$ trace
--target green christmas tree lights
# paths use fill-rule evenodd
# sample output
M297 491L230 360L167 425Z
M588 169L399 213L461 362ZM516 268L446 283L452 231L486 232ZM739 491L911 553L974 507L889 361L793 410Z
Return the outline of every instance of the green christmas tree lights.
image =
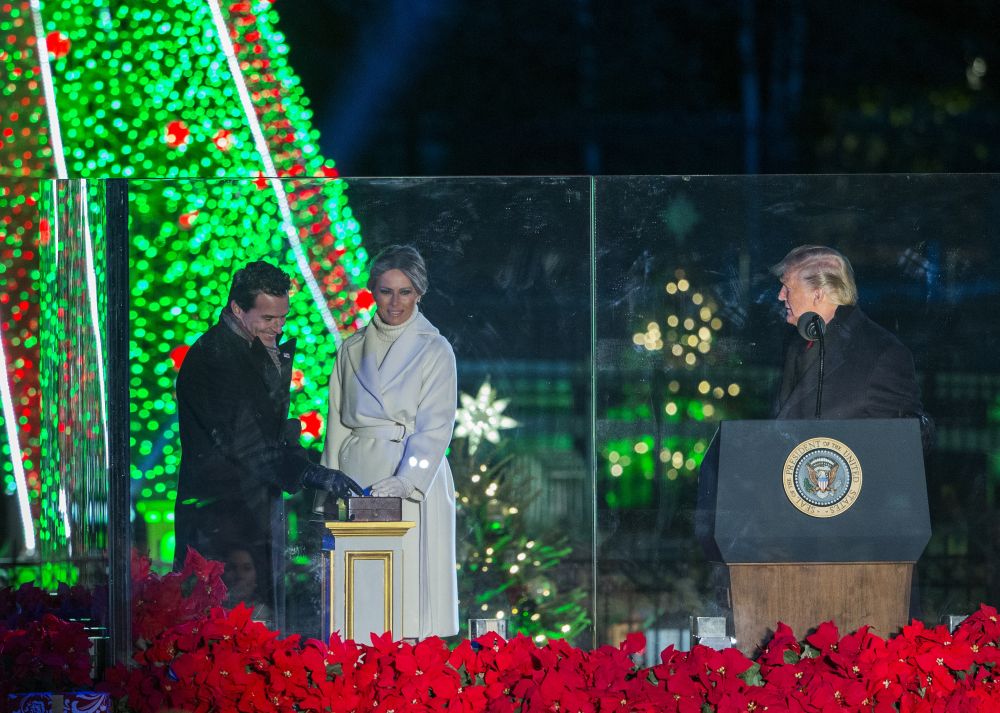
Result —
M2 466L8 493L17 487L11 452L20 452L33 513L41 531L65 539L45 501L61 488L60 468L39 447L43 432L38 369L42 354L38 326L55 317L40 314L38 297L44 284L37 247L45 231L38 203L43 177L130 178L131 436L135 501L150 527L150 540L169 535L178 457L173 381L188 346L218 318L233 271L252 259L270 259L295 276L296 291L286 335L298 339L292 411L302 422L307 443L322 437L326 381L339 341L367 320L372 301L365 288L367 256L336 167L320 155L308 105L287 59L287 49L270 2L175 1L97 2L11 2L0 6L0 35L6 39L0 62L7 74L0 103L0 243L6 287L0 313L13 408L2 416L17 418L18 443L4 442L8 452ZM59 429L58 414L45 413L50 428Z

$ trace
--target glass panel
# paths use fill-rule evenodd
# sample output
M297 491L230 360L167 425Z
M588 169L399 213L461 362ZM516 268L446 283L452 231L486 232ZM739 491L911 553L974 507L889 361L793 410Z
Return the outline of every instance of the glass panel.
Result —
M595 179L597 367L598 638L614 643L627 630L646 630L653 653L670 643L688 644L688 616L724 613L713 575L692 533L698 466L719 420L768 418L781 374L784 342L791 330L776 299L779 285L767 270L800 243L830 245L848 255L856 272L862 310L893 333L913 352L925 408L937 422L937 444L925 459L934 536L919 564L912 613L934 624L947 614L966 613L1000 595L996 566L996 409L999 379L994 355L1000 327L993 311L1000 275L996 236L1000 183L996 176L623 177Z
M4 180L0 185L0 218L4 225L2 269L6 286L0 299L3 372L2 392L4 501L2 564L3 579L12 586L29 581L53 591L59 583L84 586L93 593L93 612L81 598L78 609L63 615L95 618L94 626L103 626L107 604L108 444L106 384L106 295L103 191L101 184L82 181Z
M453 345L467 435L454 438L449 456L458 492L459 619L506 617L514 630L537 636L571 636L589 642L593 528L590 450L590 178L552 179L414 179L298 181L136 181L130 182L133 487L136 545L164 569L174 560L174 513L181 456L174 380L194 341L219 320L234 270L257 258L271 260L295 280L285 336L298 338L292 371L290 415L301 420L301 442L318 459L326 428L328 380L335 363L338 343L368 321L373 299L365 290L370 256L390 243L412 243L424 253L431 285L419 308ZM312 514L312 492L284 497L285 526L272 527L269 514L257 517L256 537L243 542L254 559L258 593L245 595L259 604L281 599L263 591L270 580L265 547L274 534L288 538L274 569L285 572L272 589L286 588L285 605L259 615L289 631L319 634L319 572L316 563L322 529ZM202 543L235 571L234 542ZM204 505L210 496L194 494L191 506ZM234 481L247 498L253 489ZM231 590L246 591L231 577Z

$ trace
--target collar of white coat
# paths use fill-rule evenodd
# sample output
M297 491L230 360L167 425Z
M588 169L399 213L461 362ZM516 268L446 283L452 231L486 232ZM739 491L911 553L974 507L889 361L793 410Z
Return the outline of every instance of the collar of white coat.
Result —
M376 353L373 342L366 348L366 343L377 338L374 333L374 327L368 326L358 335L358 339L351 339L344 343L344 350L361 385L384 407L382 396L388 387L405 373L407 365L413 362L440 332L420 312L391 346L380 368L377 364Z

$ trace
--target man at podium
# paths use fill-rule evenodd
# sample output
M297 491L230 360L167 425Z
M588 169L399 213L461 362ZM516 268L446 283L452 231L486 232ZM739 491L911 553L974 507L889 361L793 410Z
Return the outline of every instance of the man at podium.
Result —
M816 417L832 419L881 418L919 418L926 443L931 422L924 416L911 353L892 333L873 322L856 306L858 294L852 267L846 257L830 247L805 245L794 248L770 270L782 283L777 299L784 304L787 323L798 327L803 339L793 338L786 353L783 375L773 414L779 419L804 419Z
M799 246L771 269L781 282L778 300L784 305L786 321L803 337L792 336L774 409L775 421L724 421L704 458L700 472L696 531L709 559L727 565L729 604L739 647L749 656L766 643L779 619L801 634L823 621L833 620L846 632L868 624L884 635L896 631L912 618L913 569L931 535L920 435L929 443L930 422L923 413L911 352L891 333L873 322L856 305L858 296L852 266L840 252L823 246ZM920 419L921 435L911 418Z

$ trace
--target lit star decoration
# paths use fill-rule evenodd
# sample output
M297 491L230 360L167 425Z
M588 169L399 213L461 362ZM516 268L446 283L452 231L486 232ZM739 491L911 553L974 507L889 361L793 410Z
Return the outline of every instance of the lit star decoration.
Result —
M517 427L518 421L502 414L509 403L509 399L496 399L496 392L487 380L481 386L475 399L464 392L459 395L462 406L456 413L456 426L454 432L455 438L467 438L469 454L474 454L483 440L496 444L500 439L499 430Z
M0 314L13 417L0 413L0 426L8 419L17 426L16 444L0 429L0 474L9 493L15 491L15 459L21 463L41 538L63 539L48 500L61 492L59 463L51 462L53 441L73 438L71 425L50 414L43 417L38 364L69 357L39 343L48 323L65 317L60 303L38 304L45 278L39 253L46 234L39 202L40 179L57 176L61 162L69 178L130 178L130 437L136 511L163 513L150 537L168 537L179 457L174 379L188 347L218 318L234 270L255 259L268 259L293 276L292 306L285 335L299 341L293 366L298 372L290 416L305 416L311 429L303 439L318 438L326 405L325 385L339 339L368 322L371 310L366 289L368 257L346 195L347 185L329 159L319 153L317 133L298 79L287 62L288 48L272 3L169 0L155 3L101 0L85 3L10 1L0 13L0 75L0 256L0 280L4 285ZM42 72L37 50L41 38L48 45L48 72ZM95 226L93 253L102 255L101 237ZM86 275L79 274L76 288L85 293Z

